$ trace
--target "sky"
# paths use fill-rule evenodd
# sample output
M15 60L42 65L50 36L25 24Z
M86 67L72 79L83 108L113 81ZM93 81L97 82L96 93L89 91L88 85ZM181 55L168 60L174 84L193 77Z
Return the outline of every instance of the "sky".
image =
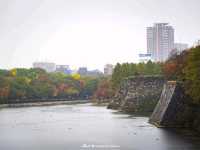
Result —
M109 63L113 64L125 62L137 62L139 53L146 52L146 27L151 26L156 22L166 22L173 26L175 30L175 42L187 43L191 46L196 40L200 39L200 0L0 0L0 68L8 69L16 67L32 67L32 63L36 61L41 61L54 62L57 64L64 64L69 65L73 68L77 68L82 66L86 66L90 69L98 69L102 70L105 64Z

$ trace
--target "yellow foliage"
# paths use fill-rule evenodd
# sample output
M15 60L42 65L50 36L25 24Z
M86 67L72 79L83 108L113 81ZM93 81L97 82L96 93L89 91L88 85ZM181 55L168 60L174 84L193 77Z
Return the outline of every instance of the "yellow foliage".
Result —
M72 74L72 78L76 80L79 80L81 76L79 75L81 74Z
M10 72L11 76L16 76L17 75L17 71L14 67L14 69L11 69Z
M78 90L72 87L71 88L65 89L65 92L70 95L78 94L80 92Z
M28 85L31 81L31 79L26 77L25 80L25 81Z

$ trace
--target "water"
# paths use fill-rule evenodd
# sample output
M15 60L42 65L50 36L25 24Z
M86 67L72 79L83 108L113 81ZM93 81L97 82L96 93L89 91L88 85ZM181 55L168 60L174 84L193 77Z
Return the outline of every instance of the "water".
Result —
M65 105L42 107L12 108L0 109L0 150L75 150L129 150L200 150L200 138L189 132L177 132L165 129L159 129L148 123L148 117L137 117L133 115L123 114L113 110L109 110L104 107L93 106L90 104L79 104L75 105Z

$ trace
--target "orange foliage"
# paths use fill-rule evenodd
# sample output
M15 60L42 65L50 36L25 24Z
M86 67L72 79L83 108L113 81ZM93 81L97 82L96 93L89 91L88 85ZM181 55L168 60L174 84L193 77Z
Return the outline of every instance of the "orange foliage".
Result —
M81 80L80 81L80 88L83 88L85 85L85 81Z
M165 76L168 80L175 80L179 79L177 80L183 79L184 69L184 68L186 65L188 53L188 51L184 51L180 54L177 54L170 57L169 60L166 61L163 66L163 72Z
M110 81L106 80L102 81L101 80L100 84L99 84L97 89L95 93L95 97L100 98L111 98L114 94L114 92L111 86L111 85Z
M169 62L165 64L164 63L163 69L164 73L168 79L169 78L172 77L176 72L177 68L177 64L174 62Z
M44 74L38 76L38 78L39 81L48 81L49 80L47 75L46 74L42 75Z
M9 95L9 86L5 86L7 87L0 88L0 98L7 98Z

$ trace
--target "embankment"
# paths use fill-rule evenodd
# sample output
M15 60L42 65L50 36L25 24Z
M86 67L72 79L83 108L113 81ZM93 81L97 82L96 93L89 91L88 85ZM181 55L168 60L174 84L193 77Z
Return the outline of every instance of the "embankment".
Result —
M51 101L45 102L39 102L23 103L16 103L6 104L2 104L1 103L0 108L15 107L27 107L42 106L47 106L56 105L71 104L78 104L85 103L89 103L92 101L88 100L74 100L72 101L53 101L49 102Z
M172 127L191 128L199 131L200 133L200 116L199 118L200 110L200 106L193 104L192 105L192 100L185 92L184 86L180 83L175 81L168 81L164 86L161 96L149 120L149 122L157 126L158 127Z

